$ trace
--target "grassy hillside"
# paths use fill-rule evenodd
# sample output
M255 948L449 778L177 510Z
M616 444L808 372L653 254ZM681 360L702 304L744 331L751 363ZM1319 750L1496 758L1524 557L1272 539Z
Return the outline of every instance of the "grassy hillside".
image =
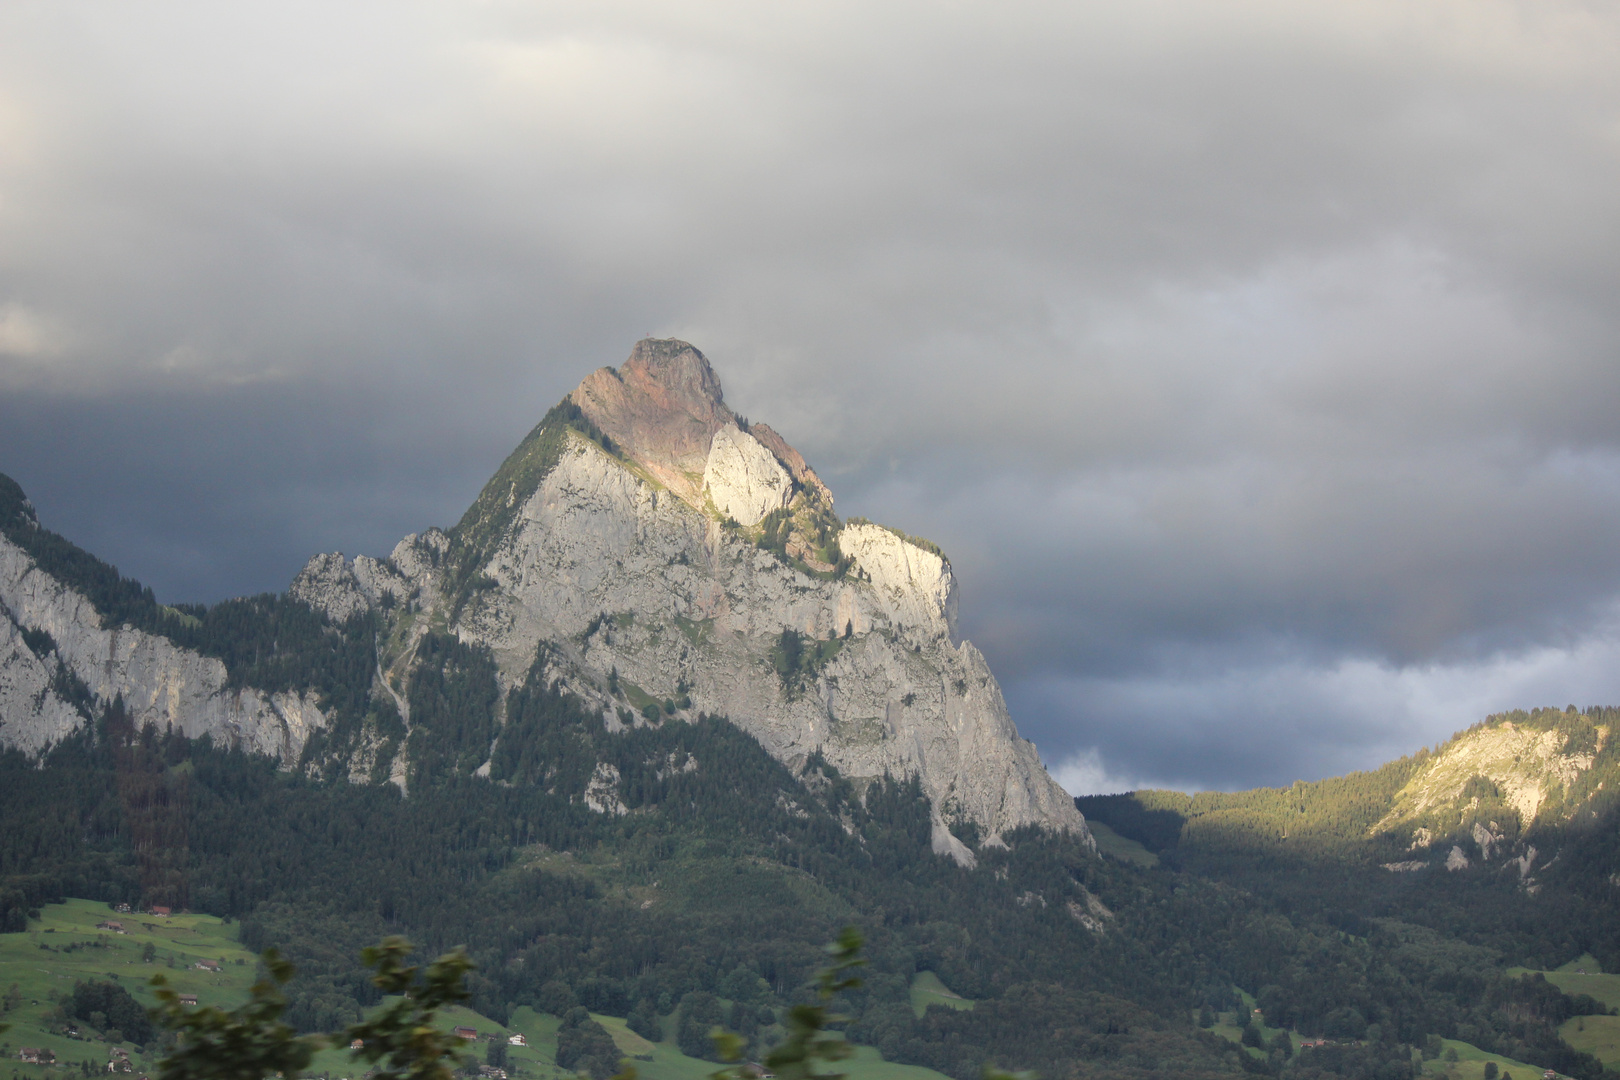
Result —
M256 958L235 941L235 927L211 916L187 914L166 918L138 914L120 915L103 903L71 899L63 904L46 905L24 933L0 934L0 988L18 987L17 1005L2 1017L11 1028L1 1036L8 1057L15 1061L18 1048L25 1046L51 1049L59 1062L90 1063L95 1072L104 1074L114 1046L128 1050L138 1070L148 1071L154 1063L153 1048L141 1048L127 1039L110 1042L107 1031L96 1030L88 1021L66 1017L58 999L72 992L75 982L110 981L120 985L144 1007L157 1004L147 981L155 973L162 973L179 993L197 995L199 1003L231 1008L245 1001L256 970ZM62 1071L17 1063L15 1068L26 1077L62 1076ZM217 973L200 970L195 965L206 959L220 965ZM108 920L122 923L124 934L97 927Z
M1103 822L1088 818L1088 825L1096 842L1100 854L1140 867L1151 868L1159 865L1159 857L1138 841L1125 837Z

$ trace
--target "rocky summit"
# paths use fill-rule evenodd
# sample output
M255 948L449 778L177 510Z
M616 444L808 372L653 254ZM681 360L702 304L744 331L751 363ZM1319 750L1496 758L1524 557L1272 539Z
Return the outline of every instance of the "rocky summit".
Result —
M933 804L935 851L970 866L974 844L999 844L1004 833L1029 824L1090 837L1075 804L1047 774L1033 745L1019 737L986 659L957 632L955 579L940 548L884 526L836 517L832 493L796 450L767 425L747 422L725 405L719 378L699 349L677 340L644 340L622 366L593 371L522 440L455 527L407 536L387 558L316 555L284 597L322 613L331 626L368 626L377 658L367 694L396 708L407 735L413 731L407 690L426 643L452 639L492 658L501 701L536 672L599 713L610 731L712 715L727 717L793 769L825 764L859 787L877 777L916 775ZM0 600L10 618L0 624L0 741L35 754L90 715L70 703L76 686L92 699L123 698L136 723L173 724L191 735L207 732L307 768L316 749L356 781L389 779L408 788L412 740L375 723L333 724L331 695L303 686L260 686L230 676L221 660L186 649L186 613L164 608L127 624L42 566L26 508L0 543ZM605 813L618 804L612 775L597 775L578 798Z

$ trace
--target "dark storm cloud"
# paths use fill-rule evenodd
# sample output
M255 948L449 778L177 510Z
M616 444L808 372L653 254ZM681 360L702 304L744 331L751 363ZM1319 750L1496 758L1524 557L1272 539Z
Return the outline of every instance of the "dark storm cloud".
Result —
M832 481L842 507L944 542L962 581L964 624L1004 679L1018 721L1076 788L1148 781L1227 786L1336 772L1429 743L1494 708L1620 699L1614 612L1620 588L1620 197L1620 16L1580 3L1165 3L1122 5L347 5L9 5L0 18L0 468L19 476L54 525L180 600L277 587L315 549L384 550L403 532L453 521L511 444L589 368L619 361L643 333L686 336L712 356L735 407L782 430Z

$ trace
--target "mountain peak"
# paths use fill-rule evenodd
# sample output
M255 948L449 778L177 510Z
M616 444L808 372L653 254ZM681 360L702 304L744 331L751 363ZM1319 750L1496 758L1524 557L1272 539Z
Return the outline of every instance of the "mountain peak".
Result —
M735 421L732 412L724 403L720 381L700 350L681 340L648 338L638 342L622 368L602 367L585 378L569 397L585 416L629 455L648 469L660 482L685 497L695 498L714 435L721 428Z
M681 340L646 338L636 343L620 374L623 381L635 384L651 396L662 397L674 407L685 407L689 409L724 408L721 383L703 353L694 346Z

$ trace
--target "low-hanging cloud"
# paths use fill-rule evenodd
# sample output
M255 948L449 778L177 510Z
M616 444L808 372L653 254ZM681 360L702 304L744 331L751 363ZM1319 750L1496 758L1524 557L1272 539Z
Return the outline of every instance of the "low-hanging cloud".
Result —
M832 482L843 508L933 536L953 554L967 628L1005 680L1016 718L1074 785L1283 783L1404 753L1496 708L1598 700L1620 584L1620 195L1620 13L1576 2L1162 3L1122 5L712 4L11 5L0 12L0 468L19 478L54 525L180 600L275 588L315 549L385 550L400 533L454 520L507 450L579 378L649 333L692 339L713 358L735 407L782 430Z

